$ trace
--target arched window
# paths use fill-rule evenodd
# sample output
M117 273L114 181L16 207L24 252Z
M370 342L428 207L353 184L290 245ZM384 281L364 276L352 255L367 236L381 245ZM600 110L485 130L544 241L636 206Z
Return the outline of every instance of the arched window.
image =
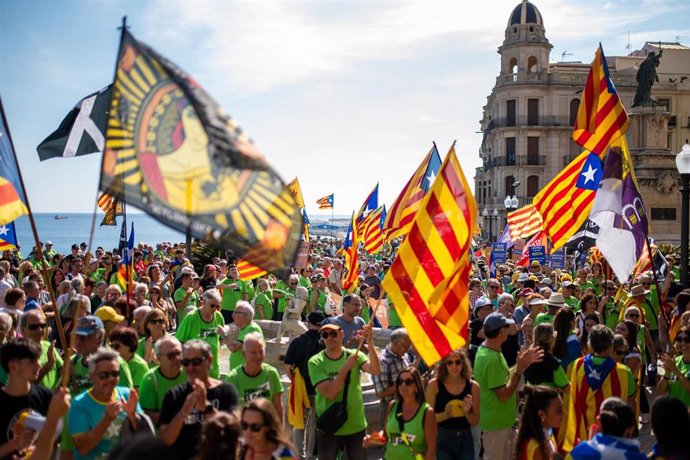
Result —
M537 58L531 55L528 59L527 68L528 72L532 73L536 73L538 69L537 68Z
M576 122L580 101L579 99L573 99L570 103L569 112L570 126L574 126L575 122Z
M517 81L518 66L518 62L517 58L514 57L509 60L508 71L509 73L513 75L513 81Z
M528 177L527 182L527 197L532 198L538 193L539 189L539 177L535 175L532 175Z
M510 195L510 196L514 195L514 189L513 184L515 181L514 176L510 175L506 177L505 178L505 186L504 191L505 189L505 195Z

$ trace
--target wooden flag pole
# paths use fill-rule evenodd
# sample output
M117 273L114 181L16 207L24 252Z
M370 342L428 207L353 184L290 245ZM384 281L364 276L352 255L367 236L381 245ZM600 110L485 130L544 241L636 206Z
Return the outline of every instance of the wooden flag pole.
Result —
M379 299L375 307L369 320L369 321L365 327L371 329L373 326L373 322L376 317L377 312L380 305L380 300L382 299ZM358 345L357 352L360 352L363 346L364 342L365 335L363 334L360 340ZM368 345L373 346L374 346L373 343Z
M3 105L0 99L0 110L3 122L6 127L8 139L11 147L19 181L23 193L30 223L34 238L36 251L37 251L44 282L48 289L51 301L53 305L55 315L54 316L61 345L67 355L69 349L59 312L57 308L56 297L49 275L47 265L44 256L33 214L31 208L16 153ZM63 369L62 385L66 385L67 380L69 376L69 370Z

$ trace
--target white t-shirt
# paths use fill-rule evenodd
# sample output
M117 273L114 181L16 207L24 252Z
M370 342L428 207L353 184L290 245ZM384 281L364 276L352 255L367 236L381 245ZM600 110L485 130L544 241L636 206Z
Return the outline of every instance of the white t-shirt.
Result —
M4 279L0 281L0 307L5 307L6 305L5 300L5 296L7 291L12 288L12 286L9 282Z

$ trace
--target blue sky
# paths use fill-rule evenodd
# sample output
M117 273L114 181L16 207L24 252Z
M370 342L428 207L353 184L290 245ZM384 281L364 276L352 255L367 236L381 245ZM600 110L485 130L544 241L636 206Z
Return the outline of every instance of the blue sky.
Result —
M479 120L499 70L500 59L495 49L501 44L509 14L519 2L499 0L489 2L443 1L294 1L72 0L68 1L1 0L0 11L0 90L33 209L40 212L92 212L97 189L100 159L97 155L39 162L35 149L79 99L112 81L121 17L126 14L132 33L194 76L251 136L286 181L299 176L310 215L317 215L315 199L334 191L336 214L348 214L359 206L376 182L380 182L380 202L390 204L435 140L443 157L454 138L462 167L470 182L479 163L478 150L481 139ZM607 55L624 55L629 31L632 49L638 49L647 41L690 41L690 9L687 2L642 1L537 0L552 48L551 61L558 61L565 50L573 54L567 59L590 62L600 40Z

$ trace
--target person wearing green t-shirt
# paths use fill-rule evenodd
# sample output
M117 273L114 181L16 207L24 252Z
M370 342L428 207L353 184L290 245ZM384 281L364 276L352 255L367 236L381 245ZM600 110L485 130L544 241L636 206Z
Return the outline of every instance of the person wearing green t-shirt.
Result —
M158 425L158 420L165 395L170 389L187 382L187 377L181 368L182 346L179 340L173 336L165 336L157 341L154 347L154 350L160 365L152 369L142 378L139 389L139 401L142 408L145 412L152 420L155 425Z
M193 273L185 272L180 275L181 286L174 293L173 297L178 314L178 324L182 323L186 315L195 308L198 307L200 300L199 294L193 287L194 282Z
M657 394L662 394L667 393L681 400L690 409L690 328L686 327L682 327L676 335L674 343L680 350L681 354L674 358L665 353L661 357L664 367L665 373L657 388Z
M299 285L299 276L295 274L289 276L288 281L280 280L277 282L273 291L274 299L277 299L276 312L272 320L281 321L286 308L291 297L295 295L297 286Z
M211 370L209 375L214 378L218 378L220 375L218 355L220 343L220 333L225 325L225 322L219 310L221 299L220 293L215 289L209 289L204 294L202 304L200 308L188 314L179 326L175 335L182 343L194 339L200 339L208 343L211 348L213 360Z
M343 347L344 332L337 321L328 318L319 330L326 348L311 357L308 362L309 376L316 390L315 405L317 418L335 403L343 400L343 392L347 378L347 420L333 435L317 432L317 443L320 460L335 460L340 449L344 447L348 458L354 459L367 458L362 444L367 424L365 416L361 382L361 370L376 376L381 372L379 360L373 345L372 327L366 326L363 332L369 346L368 351L369 359L362 353L357 350L350 350Z
M234 321L233 334L228 334L227 327L223 339L223 343L230 349L229 368L231 370L244 364L245 360L242 354L242 345L245 337L252 332L256 332L263 336L263 332L260 326L253 321L254 315L254 308L247 301L241 301L237 303L233 316Z
M563 295L564 300L568 307L576 313L580 311L579 300L575 295L575 284L569 281L565 281L562 283L562 287L561 291Z
M540 324L545 323L553 324L554 319L555 315L559 310L567 305L562 294L560 293L553 293L545 303L547 310L546 312L538 314L534 320L533 326L535 327Z
M245 301L249 300L249 290L246 281L240 280L239 272L236 265L230 265L228 269L227 277L217 285L217 289L222 292L221 312L226 324L231 324L233 321L232 313L236 310L236 306L239 301Z
M273 316L273 294L267 279L262 278L257 281L257 293L252 302L255 310L255 320L271 320Z
M232 384L237 390L241 406L254 399L265 398L272 402L281 421L283 417L283 412L281 396L283 392L283 387L280 381L280 376L276 368L264 362L265 350L265 342L263 336L255 331L245 336L241 351L246 362L242 365L230 370L225 382Z
M518 354L516 365L513 371L509 370L501 350L503 343L507 340L509 328L515 322L496 311L486 317L483 324L483 329L486 339L477 351L474 364L475 378L480 387L480 404L479 409L485 460L494 460L510 458L509 446L512 433L512 427L517 417L516 389L525 370L532 364L541 361L544 353L540 348L534 345Z
M310 304L310 311L314 311L318 310L327 315L326 308L327 303L330 296L330 291L328 290L326 277L323 274L319 273L312 277L312 283L313 289Z
M397 312L394 307L392 300L389 297L388 302L388 316L389 324L388 328L392 330L393 329L401 328L402 324L401 320Z
M60 371L63 365L63 360L58 352L51 343L43 339L47 326L45 315L41 309L34 309L23 314L20 320L23 337L32 342L40 345L41 353L38 360L40 366L37 383L51 390L56 389L60 381Z

